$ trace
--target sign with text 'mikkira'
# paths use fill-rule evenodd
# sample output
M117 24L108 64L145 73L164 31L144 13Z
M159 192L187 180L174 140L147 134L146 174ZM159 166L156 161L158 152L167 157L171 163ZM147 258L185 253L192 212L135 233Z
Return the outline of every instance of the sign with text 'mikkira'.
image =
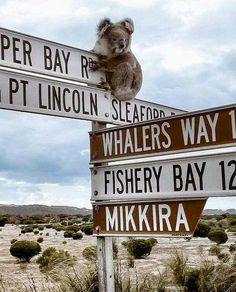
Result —
M236 139L236 104L233 105L216 108L169 117L158 120L153 120L120 127L116 127L90 132L90 148L91 162L93 163L113 161L131 158L139 158L151 156L156 156L162 154L183 152L229 146L235 145Z
M172 236L179 237L187 237L192 235L195 229L207 199L203 200L177 201L170 201L132 202L120 203L120 202L109 204L104 202L93 206L93 214L94 234L102 236L155 236L168 237Z

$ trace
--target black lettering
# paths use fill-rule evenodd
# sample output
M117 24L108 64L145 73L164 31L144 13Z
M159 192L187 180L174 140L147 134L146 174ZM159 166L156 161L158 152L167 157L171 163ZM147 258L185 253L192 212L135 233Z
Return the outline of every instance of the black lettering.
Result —
M82 91L82 113L88 115L90 114L88 113L90 112L86 111L85 106L85 102L84 91Z
M13 104L13 94L16 93L19 89L19 84L17 80L13 78L9 78L9 92L10 104Z
M139 122L140 121L139 118L137 106L138 105L134 104L134 111L133 118L133 122Z
M56 49L55 56L54 66L53 70L56 72L57 71L57 67L59 67L60 72L63 73L63 70L60 57L59 51L60 50Z
M93 97L93 93L90 93L90 114L92 115L96 115L97 117L98 113L98 105L97 98L97 94L95 93Z
M115 184L116 180L115 177L115 173L116 172L112 171L112 182L113 190L113 194L115 194Z
M121 101L117 101L119 102L119 109L120 121L124 121L125 123L125 119L122 117L122 106Z
M117 177L117 179L120 184L120 188L117 187L116 189L119 194L122 194L124 191L124 185L120 176L123 176L123 171L122 170L118 170L116 175Z
M9 40L8 36L1 34L1 59L4 60L5 58L5 50L9 49L10 47L10 38Z
M81 71L83 79L84 77L88 79L89 78L88 73L87 66L88 68L88 61L86 57L82 55L81 56Z
M39 85L39 108L47 109L47 108L44 104L43 106L42 99L42 84L41 83L37 84Z
M18 60L16 54L17 56L17 52L19 52L19 48L17 46L17 42L20 42L20 39L13 37L13 62L15 63L19 63L20 65L21 61L22 60Z
M143 169L139 168L135 168L134 170L135 174L135 193L142 193L142 189L139 189L138 186L138 182L141 180L139 176L138 178L138 172L139 172Z
M189 185L192 185L193 189L194 190L196 191L197 190L195 181L193 173L191 164L188 164L187 169L186 182L185 186L185 190L186 192L189 188Z
M129 183L130 185L130 191L132 194L134 189L133 182L133 169L130 169L130 177L128 177L128 171L129 170L125 169L125 176L126 184L125 182L126 188L126 193L130 192L129 191Z
M129 119L130 113L130 108L129 108L131 104L130 102L126 102L125 105L126 103L126 122L131 122L130 117Z
M197 163L194 163L195 167L199 177L199 184L200 190L203 190L203 174L205 169L206 163L207 162L203 162L202 165L201 169L200 170Z
M144 121L144 114L145 106L141 105L140 107L141 117L141 121Z
M144 192L152 192L152 186L151 181L152 173L150 168L146 167L145 166L143 171L144 173Z
M19 81L23 84L23 105L26 106L26 86L28 83L28 81L23 80Z
M114 111L115 115L113 113L112 115L112 119L116 121L118 118L118 112L116 106L118 102L116 99L112 99L112 107Z
M30 55L32 51L32 47L30 43L31 42L29 42L25 40L23 40L23 53L24 51L23 57L23 61L24 65L27 65L27 59L28 57L28 62L29 66L33 66L32 65L31 55Z
M70 55L70 52L66 53L68 54L66 56L64 52L62 49L62 53L65 63L65 72L64 73L68 74L68 63Z
M147 120L149 120L153 119L152 110L150 107L147 107L146 111L147 115Z
M158 109L154 108L153 111L153 118L159 118L159 113Z
M71 107L69 107L71 106L67 107L66 102L66 93L70 93L70 90L67 88L66 87L63 91L63 107L66 112L70 112L71 111Z
M51 56L52 58L52 53L50 47L46 46L44 46L44 68L47 70L52 70L52 61Z
M234 160L230 160L228 164L228 166L234 165L234 170L231 176L229 183L229 190L236 190L236 185L235 181L236 175L236 161Z
M162 110L160 110L160 118L163 117L165 117L165 112Z
M156 168L154 167L152 167L153 172L155 176L157 185L157 192L161 191L160 190L160 177L162 169L162 166L160 166L158 170L158 174L156 171Z
M80 111L80 95L78 91L76 90L74 90L72 94L72 102L73 110L75 113L79 113ZM77 108L76 105L76 100L77 102Z
M182 173L182 169L180 165L173 165L173 171L174 187L174 191L181 191L183 187Z
M108 192L108 187L107 187L110 181L108 178L108 175L112 174L111 173L111 171L105 171L104 173L105 183L104 181L105 187L105 194L109 193Z
M56 110L56 105L57 107L57 108L60 112L61 110L61 89L60 87L56 88L58 89L56 90L55 86L52 86L52 98L53 106L53 110Z

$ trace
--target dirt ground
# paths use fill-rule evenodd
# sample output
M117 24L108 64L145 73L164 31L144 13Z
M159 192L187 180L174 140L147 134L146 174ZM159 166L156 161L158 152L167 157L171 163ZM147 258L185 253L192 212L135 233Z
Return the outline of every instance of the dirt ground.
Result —
M20 291L16 286L22 283L31 283L31 286L35 286L38 287L37 291L44 291L43 287L49 291L49 286L51 285L41 273L36 262L37 256L32 259L30 264L21 264L17 263L16 258L12 257L9 251L10 245L10 241L15 238L19 240L28 239L26 240L35 240L40 236L44 237L44 241L40 244L43 250L49 247L53 247L66 250L77 259L77 262L83 264L89 264L82 256L82 252L85 247L92 245L96 245L96 237L84 235L83 239L79 240L74 240L70 238L64 238L63 232L57 232L53 229L43 229L43 235L34 235L33 233L23 234L19 236L20 232L19 226L13 225L7 225L1 228L0 235L0 283L4 283L4 288L0 286L0 291ZM135 265L137 273L158 273L158 271L163 271L169 259L175 250L182 251L188 258L189 265L194 266L198 266L202 256L216 261L216 257L209 255L209 248L214 244L206 238L192 238L190 241L182 238L158 238L158 243L153 249L151 255L145 259L135 260ZM119 258L123 265L124 269L126 269L127 252L121 243L126 238L118 238L117 241L119 249ZM222 246L225 252L229 252L228 248L230 244L235 243L236 239L236 234L228 233L229 240ZM66 244L62 243L66 240Z

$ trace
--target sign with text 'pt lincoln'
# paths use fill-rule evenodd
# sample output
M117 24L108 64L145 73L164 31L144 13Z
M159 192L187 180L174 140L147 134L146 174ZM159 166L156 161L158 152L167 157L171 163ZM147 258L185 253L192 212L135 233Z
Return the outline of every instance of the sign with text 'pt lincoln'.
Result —
M93 210L94 234L104 236L146 236L150 235L161 236L166 236L187 237L192 235L195 229L205 204L207 200L194 200L192 201L151 202L139 203L134 202L132 203L121 203L94 205Z
M228 153L205 155L200 157L196 157L169 159L137 163L95 167L91 170L92 190L92 201L105 200L140 200L161 199L210 197L221 196L236 196L236 152L232 153Z
M0 65L48 75L94 84L98 84L104 76L101 72L95 72L90 70L93 60L97 60L96 56L90 52L53 42L42 39L24 34L1 28L0 29Z
M169 117L159 120L153 120L141 123L120 127L109 128L96 131L90 133L90 148L91 162L115 161L129 158L153 156L166 153L173 153L203 149L207 149L215 147L221 147L235 145L236 141L236 104L233 105L216 108Z

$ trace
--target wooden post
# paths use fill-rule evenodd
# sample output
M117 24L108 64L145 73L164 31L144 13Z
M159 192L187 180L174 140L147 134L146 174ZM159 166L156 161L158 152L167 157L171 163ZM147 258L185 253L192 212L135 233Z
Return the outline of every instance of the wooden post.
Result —
M113 256L113 254L112 237L97 236L97 253L98 269L99 291L100 292L115 292L114 277ZM96 130L98 129L105 128L107 124L96 122L92 122L92 130ZM105 163L101 164L95 164L94 166L102 165L106 165L108 163Z

